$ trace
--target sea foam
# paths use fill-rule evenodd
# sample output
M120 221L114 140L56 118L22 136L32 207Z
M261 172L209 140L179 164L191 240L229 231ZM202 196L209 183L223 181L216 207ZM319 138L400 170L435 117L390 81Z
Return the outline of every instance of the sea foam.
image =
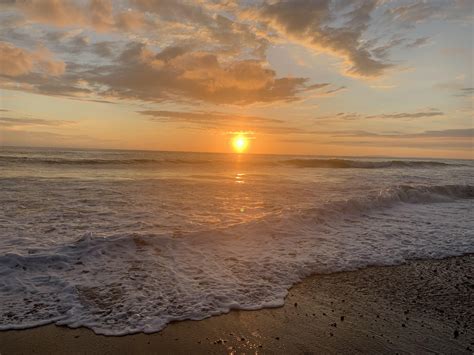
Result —
M197 320L237 309L251 310L282 305L289 287L312 273L328 273L359 268L371 265L393 265L414 258L437 258L474 252L472 212L473 185L396 185L366 195L328 201L315 207L291 210L272 214L246 222L181 234L137 232L99 234L91 231L72 242L26 249L20 253L8 253L0 256L0 329L19 329L50 323L73 327L86 326L100 334L113 335L159 331L171 321L189 319Z

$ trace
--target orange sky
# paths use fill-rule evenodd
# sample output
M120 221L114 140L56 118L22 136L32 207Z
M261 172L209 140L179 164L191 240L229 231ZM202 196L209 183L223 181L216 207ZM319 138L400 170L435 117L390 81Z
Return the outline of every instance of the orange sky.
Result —
M31 0L2 3L0 17L0 145L141 149L226 152L232 151L231 138L239 133L248 137L248 153L314 154L327 155L367 155L472 158L473 128L473 2L463 0L422 2L409 0L340 2L335 0L222 2L210 1L92 0L83 1Z

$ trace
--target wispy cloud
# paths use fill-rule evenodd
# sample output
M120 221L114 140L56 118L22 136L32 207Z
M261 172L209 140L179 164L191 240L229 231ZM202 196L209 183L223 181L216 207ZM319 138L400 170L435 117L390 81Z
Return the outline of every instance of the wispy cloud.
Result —
M143 115L150 116L152 121L158 122L179 123L186 123L189 127L197 129L211 129L229 132L248 132L264 134L310 134L311 132L301 128L287 126L285 122L281 120L271 118L256 116L240 115L218 112L185 112L169 111L145 110L138 112Z
M9 129L7 130L0 130L0 146L28 146L59 147L94 147L96 148L108 144L115 142L112 140L99 139L85 135L73 134L66 134L44 131L20 130Z
M420 119L445 116L444 112L434 108L429 108L431 109L427 109L414 112L399 112L391 113L371 114L367 114L352 112L341 112L331 115L327 115L323 116L315 117L315 119L320 120L348 120L346 121L355 120L385 120L389 119L398 120L409 120Z
M459 91L455 96L466 97L472 97L474 94L474 88L468 87L470 88L461 88Z
M414 0L408 3L396 4L390 7L386 10L386 14L394 21L413 26L418 23L425 22L434 19L456 21L469 21L473 19L472 6L472 2L464 0L455 0L450 2L442 0L420 1L414 1Z
M61 120L50 120L34 118L24 118L4 117L0 116L0 127L11 127L34 126L62 126L74 124L75 122L71 121Z
M430 39L430 37L420 37L406 44L406 47L409 48L415 48L423 46L429 43Z
M383 133L377 133L365 131L334 131L330 133L334 137L369 137L392 138L465 138L474 139L474 128L461 128L459 129L431 130L429 130L417 133L405 133L395 132L387 134Z

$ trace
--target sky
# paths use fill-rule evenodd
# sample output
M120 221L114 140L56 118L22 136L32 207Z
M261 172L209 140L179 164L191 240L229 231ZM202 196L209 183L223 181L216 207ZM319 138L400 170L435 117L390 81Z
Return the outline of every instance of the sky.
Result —
M388 156L473 158L473 105L474 1L470 0L305 0L282 1L144 0L0 0L0 146L23 146L128 149L218 152L232 152L232 139L238 135L247 137L249 153L360 156Z

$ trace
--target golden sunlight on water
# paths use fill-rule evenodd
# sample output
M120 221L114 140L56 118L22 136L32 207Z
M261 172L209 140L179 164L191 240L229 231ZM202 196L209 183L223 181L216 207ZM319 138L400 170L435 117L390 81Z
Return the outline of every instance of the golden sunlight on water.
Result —
M243 173L237 173L235 177L235 182L241 184L245 182L244 180L245 174Z

